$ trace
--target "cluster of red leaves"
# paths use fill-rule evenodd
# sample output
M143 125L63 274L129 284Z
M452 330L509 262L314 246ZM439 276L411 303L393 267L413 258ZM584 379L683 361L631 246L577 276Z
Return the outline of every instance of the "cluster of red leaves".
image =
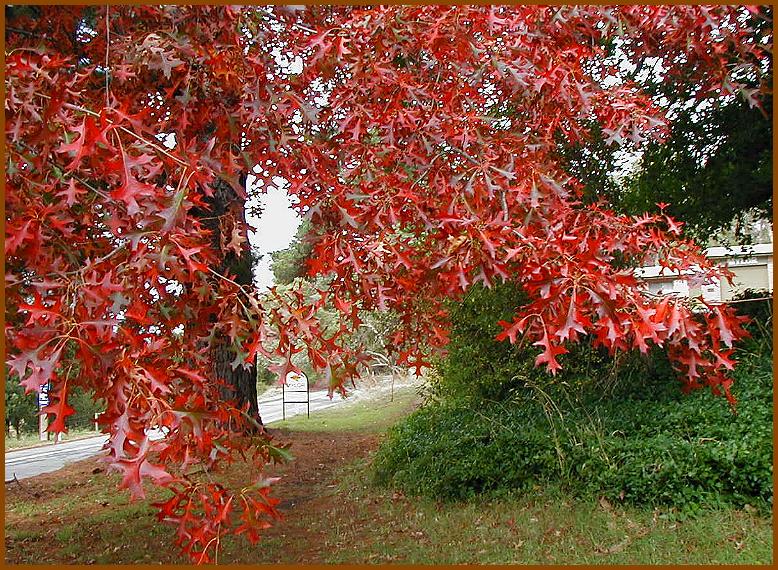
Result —
M297 53L311 57L297 83L303 92L323 81L331 104L319 109L308 138L293 146L294 167L286 170L305 213L320 230L309 272L337 274L330 294L361 301L361 307L398 310L403 326L394 338L402 361L418 369L426 364L426 349L446 346L445 300L462 295L473 283L510 280L521 284L531 298L497 338L517 342L519 336L542 349L536 361L555 373L565 344L588 334L611 351L667 346L687 387L722 387L730 399L731 345L745 334L731 307L699 305L699 300L649 298L630 267L658 263L689 278L693 285L732 277L727 271L712 266L698 247L681 236L680 223L661 213L636 217L618 216L603 206L580 204L580 185L566 174L558 156L559 142L576 143L590 139L594 120L611 143L638 146L647 139L663 137L669 122L662 109L634 82L624 78L623 64L607 53L615 41L622 60L632 64L651 58L662 63L667 80L695 83L698 97L753 96L738 80L762 73L771 46L755 44L747 19L759 9L696 6L650 7L414 7L329 10L331 26L321 29L321 11L307 10L302 20L320 33L306 45L300 32Z
M160 518L177 526L179 546L197 562L207 561L225 533L244 533L251 541L276 513L260 468L280 452L269 443L241 437L247 416L221 397L210 356L218 337L227 337L236 351L235 368L260 353L273 360L280 379L293 369L292 355L303 349L335 390L357 374L364 357L344 340L359 323L358 309L393 309L403 324L392 339L402 362L421 369L431 349L442 349L447 341L446 298L456 298L474 283L505 279L521 283L534 300L504 326L503 338L528 340L543 348L537 360L555 372L565 343L589 333L612 351L666 344L690 387L705 384L728 391L731 345L744 334L730 308L713 305L698 316L684 299L648 299L627 266L657 259L672 269L694 272L701 281L722 275L664 214L630 218L578 203L578 183L566 176L555 155L559 136L573 142L587 139L592 119L617 143L662 135L666 122L660 109L631 82L601 82L619 67L604 59L605 45L617 35L626 54L661 58L669 76L699 83L701 97L738 91L738 73L757 73L769 47L751 42L743 9L724 7L478 7L266 8L117 6L108 8L38 7L19 11L6 32L6 331L10 368L30 391L50 382L52 430L64 430L71 387L86 387L108 403L101 422L110 435L107 458L133 496L142 496L144 478L170 489L172 498L159 504ZM330 274L332 287L311 297L297 290L261 297L213 270L221 254L247 247L236 213L220 221L229 237L216 252L198 215L218 178L244 196L239 177L259 165L259 178L283 175L318 234L309 274ZM237 492L199 480L197 473L240 458L255 462L258 482ZM324 303L333 303L343 319L335 333L326 332L315 316ZM301 74L287 67L296 56L303 64ZM154 426L166 437L150 437Z
M266 439L241 437L252 425L245 413L220 395L220 378L214 377L211 350L218 337L228 338L237 352L233 368L248 362L258 349L257 337L266 315L258 296L213 270L220 255L193 209L207 210L206 201L217 178L232 183L243 196L238 177L254 165L245 161L267 150L270 131L286 122L269 108L284 98L282 85L276 86L275 63L263 44L240 33L247 14L227 8L134 7L40 7L8 24L22 32L9 32L6 60L6 330L10 369L29 391L50 383L51 404L42 411L50 415L50 431L65 431L65 419L74 412L66 400L74 385L88 389L108 404L99 421L110 435L107 459L133 497L144 497L142 480L167 487L174 495L161 509L165 521L177 524L179 545L196 561L205 561L221 535L238 530L254 541L267 519L279 516L262 485L235 494L221 487L202 485L202 472L239 458L253 462L256 481L262 483L262 467L280 452ZM275 314L266 317L281 330L280 339L267 334L264 353L284 356L289 352L289 339L304 336L283 315L297 306L282 298ZM234 213L219 222L230 230L223 250L246 248L245 228L237 227ZM273 41L270 23L251 17L267 41ZM252 145L240 139L247 124L258 142Z

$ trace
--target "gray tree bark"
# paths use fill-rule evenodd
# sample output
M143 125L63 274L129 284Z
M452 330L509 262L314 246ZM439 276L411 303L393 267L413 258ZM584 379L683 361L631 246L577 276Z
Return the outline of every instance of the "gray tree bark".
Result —
M248 247L243 248L240 255L231 250L225 252L222 248L225 216L231 216L239 223L245 223L245 214L242 200L228 183L218 180L213 188L214 195L206 199L209 209L192 211L200 218L201 224L212 232L212 246L214 250L221 253L221 259L215 270L222 274L229 273L237 284L253 287L253 275L252 268L255 261ZM246 367L239 366L233 370L231 364L235 359L236 353L231 347L228 338L223 335L218 335L212 352L213 371L216 377L224 380L226 384L221 390L222 398L235 400L239 407L248 406L247 414L261 425L264 425L258 409L257 378L257 369L254 363ZM224 236L228 242L230 236Z

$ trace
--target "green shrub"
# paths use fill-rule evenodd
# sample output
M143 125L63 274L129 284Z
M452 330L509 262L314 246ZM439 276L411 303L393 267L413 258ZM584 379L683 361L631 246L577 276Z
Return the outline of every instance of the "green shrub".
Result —
M271 386L272 386L278 382L278 375L268 369L268 367L271 363L263 358L260 357L256 368L257 372L257 386L260 391Z
M431 377L427 394L434 400L469 402L493 401L502 402L518 398L527 393L528 386L539 386L554 392L559 386L576 391L592 390L602 394L610 394L620 386L630 386L632 390L644 391L643 383L668 376L673 373L664 351L655 347L647 356L636 353L621 354L614 360L604 348L594 348L586 337L579 343L566 346L570 352L559 357L562 370L553 378L542 368L535 367L534 362L540 351L537 347L494 340L496 335L503 329L497 323L501 320L510 321L518 308L528 300L519 286L511 283L501 283L490 289L474 284L462 301L450 304L451 326L450 340L445 358L435 363L435 372Z
M68 402L75 410L74 414L70 416L66 419L66 425L70 428L92 429L94 426L94 414L103 412L105 408L105 404L103 400L94 401L92 392L84 390L80 387L76 387L68 396Z
M746 316L750 320L746 323L745 327L757 342L763 339L772 340L773 327L772 318L772 296L768 290L759 290L747 289L732 299L739 314Z
M734 392L739 401L735 416L724 399L704 390L684 396L664 350L655 346L646 356L635 352L612 357L583 341L560 359L564 369L554 379L534 366L536 350L493 340L500 328L496 321L509 320L526 298L520 289L508 283L489 289L474 286L461 303L451 305L452 331L449 352L430 375L429 404L392 429L374 460L373 472L376 483L400 487L408 493L455 500L527 491L538 485L560 485L572 494L595 494L634 503L667 504L692 508L704 503L759 504L766 508L772 501L772 356L770 307L763 302L741 303L737 308L751 317L752 338L740 344Z
M406 493L455 500L525 491L536 485L560 484L572 495L600 495L632 503L667 504L690 508L710 503L750 504L768 508L772 501L772 364L770 351L766 348L761 354L750 355L736 373L735 394L739 401L735 416L724 399L703 390L685 396L677 383L663 379L647 380L640 391L624 384L610 397L558 388L552 394L538 386L525 388L526 394L510 402L473 404L461 400L428 404L391 430L374 460L373 472L376 483L403 489Z
M23 432L34 432L38 430L38 413L37 396L35 393L26 394L16 374L10 375L8 367L6 367L5 396L5 424L6 434L10 433L8 428L13 427L18 438Z

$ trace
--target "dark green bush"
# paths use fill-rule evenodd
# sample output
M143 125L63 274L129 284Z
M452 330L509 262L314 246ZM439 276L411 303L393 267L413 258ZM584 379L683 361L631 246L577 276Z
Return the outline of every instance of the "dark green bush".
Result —
M518 378L526 376L539 377L528 357L528 352L506 342L497 342L493 339L501 330L498 320L510 320L517 307L526 302L526 296L519 288L511 284L504 284L489 290L477 285L470 288L463 302L450 305L452 324L447 358L436 363L437 372L431 385L431 392L435 397L450 400L469 400L473 399L504 400L514 387L523 383Z
M401 488L408 493L455 500L526 491L537 485L560 485L572 494L595 494L634 503L665 504L688 507L714 503L770 505L772 498L772 336L763 333L771 323L770 307L763 302L741 303L737 308L751 316L752 338L740 344L734 392L739 401L736 416L723 398L704 390L684 396L664 350L654 347L647 356L634 352L614 358L583 341L559 359L564 368L554 379L534 366L536 350L493 340L500 328L496 321L509 320L526 298L520 289L508 283L489 290L474 286L462 302L451 306L452 330L449 352L431 375L430 403L392 430L376 456L373 471L376 482Z
M739 314L743 315L750 318L745 327L756 341L763 339L771 340L773 331L772 314L772 296L769 291L747 289L734 297L732 301Z
M5 398L5 424L6 434L10 433L8 428L13 427L18 438L23 432L36 432L38 429L38 419L37 414L38 410L37 397L34 393L26 394L24 389L20 383L17 375L11 375L6 365Z
M552 377L542 368L536 368L533 363L540 351L537 347L513 345L506 341L496 341L495 337L502 329L497 323L501 320L510 321L518 308L527 301L526 295L516 284L504 283L489 289L476 285L471 288L462 302L451 304L450 309L452 327L447 357L437 363L429 390L431 397L450 401L505 401L524 394L528 385L542 386L549 390L562 386L583 390L594 387L601 392L609 392L617 384L640 384L645 378L666 377L670 372L669 364L662 350L656 349L647 357L636 354L622 354L615 362L604 349L592 347L588 340L567 347L570 352L559 357L563 368L556 377Z
M449 306L452 325L447 357L436 363L436 370L429 391L432 398L452 401L505 401L524 394L528 385L541 386L553 392L561 385L564 389L595 390L606 396L626 389L634 396L641 394L652 399L654 390L663 388L667 380L675 375L664 349L653 346L647 356L636 351L613 358L603 348L594 348L587 337L577 344L566 346L570 352L559 357L563 368L555 378L533 365L540 349L531 346L513 345L506 341L498 342L495 337L502 329L497 323L501 320L510 321L518 308L528 301L526 295L515 283L500 283L489 290L477 284L471 288L464 299ZM747 290L733 298L738 313L749 318L746 328L753 337L740 346L763 345L772 341L772 307L771 294L767 291Z
M261 390L271 386L278 382L278 375L268 369L269 361L265 362L264 359L260 359L259 364L257 367L257 387Z
M94 401L92 392L84 390L80 387L76 387L68 396L68 402L75 410L74 414L68 417L66 421L67 428L92 429L94 426L94 417L95 413L101 413L105 408L105 404L103 400Z
M557 389L552 395L541 387L527 388L525 396L512 402L471 404L463 401L433 403L423 408L390 431L373 464L375 482L400 488L407 493L445 499L467 499L479 495L497 495L525 491L536 485L560 484L573 495L600 495L632 503L666 504L690 508L704 503L751 504L768 508L772 501L772 356L765 344L763 352L749 355L736 372L735 394L739 401L735 416L724 399L704 390L685 396L676 382L658 379L646 382L639 391L626 384L610 397Z

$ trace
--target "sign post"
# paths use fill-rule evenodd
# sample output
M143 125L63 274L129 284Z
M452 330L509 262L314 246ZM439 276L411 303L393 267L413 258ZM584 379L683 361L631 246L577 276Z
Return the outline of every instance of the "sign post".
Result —
M42 409L49 404L49 398L48 394L49 388L49 384L48 383L41 385L38 395L39 425L39 437L40 441L47 441L48 437L47 429L48 423L47 415L40 413Z
M285 419L285 408L286 404L307 403L307 417L310 418L310 398L309 385L307 377L304 373L289 372L286 377L285 382L282 386L282 419ZM288 400L286 394L290 394L294 399ZM305 399L298 399L304 397Z

